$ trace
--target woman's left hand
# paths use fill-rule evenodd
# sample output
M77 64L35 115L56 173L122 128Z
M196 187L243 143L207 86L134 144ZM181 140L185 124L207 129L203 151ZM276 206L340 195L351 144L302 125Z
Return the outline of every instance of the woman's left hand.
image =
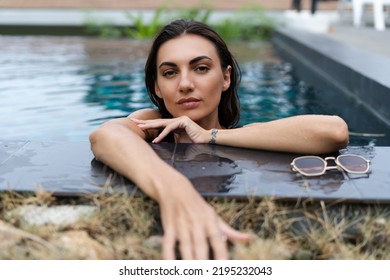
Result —
M210 136L210 132L204 129L186 116L176 118L168 119L140 120L131 118L142 130L163 128L162 132L151 142L154 143L158 143L162 140L171 132L172 132L179 136L179 140L184 140L185 142L183 133L185 133L189 140L193 143L208 143Z

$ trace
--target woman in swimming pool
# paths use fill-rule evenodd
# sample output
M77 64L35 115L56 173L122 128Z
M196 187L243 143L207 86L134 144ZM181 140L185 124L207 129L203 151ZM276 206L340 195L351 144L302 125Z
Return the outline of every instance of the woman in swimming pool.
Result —
M195 143L225 145L246 148L312 154L318 154L332 152L345 147L348 142L348 129L346 123L337 116L309 115L297 116L264 123L255 123L242 127L236 127L239 117L239 105L237 90L240 75L238 65L220 36L207 26L198 22L181 20L177 20L164 27L154 40L145 68L146 86L151 99L158 109L145 109L134 112L127 117L108 121L90 135L91 148L96 158L130 179L147 195L158 202L160 207L164 232L163 245L163 259L175 259L175 244L178 242L182 259L207 259L211 248L215 259L227 259L228 255L226 240L246 242L250 240L250 235L235 230L223 221L195 189L187 178L165 162L153 151L148 142L158 143L162 141L170 141L178 143Z

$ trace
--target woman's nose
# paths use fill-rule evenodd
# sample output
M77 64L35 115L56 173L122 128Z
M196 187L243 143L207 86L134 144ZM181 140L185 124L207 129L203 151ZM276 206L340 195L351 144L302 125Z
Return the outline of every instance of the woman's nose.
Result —
M179 87L179 91L185 93L190 92L194 89L194 85L192 80L189 74L187 73L182 73L181 75Z

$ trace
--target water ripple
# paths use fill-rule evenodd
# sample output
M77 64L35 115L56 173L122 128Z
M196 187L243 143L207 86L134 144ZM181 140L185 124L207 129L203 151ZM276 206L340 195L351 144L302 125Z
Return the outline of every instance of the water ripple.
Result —
M89 133L96 127L109 119L126 116L135 110L143 108L153 108L145 89L143 69L146 56L150 43L145 41L117 40L105 40L79 37L9 36L0 36L2 51L0 58L0 94L1 106L0 115L1 139L36 140L87 141ZM333 102L322 99L323 93L314 89L295 77L292 65L270 56L270 47L263 44L255 47L251 45L246 47L241 44L240 48L245 58L240 64L243 76L239 91L242 108L242 124L267 121L299 114L339 114L341 110ZM371 122L362 128L360 119L355 122L351 120L349 124L352 130L371 130L378 132L377 126ZM358 139L363 146L369 143L381 144L382 139ZM256 48L267 49L267 57L259 60ZM249 59L247 52L248 48L255 54ZM389 145L390 140L386 140L385 144Z

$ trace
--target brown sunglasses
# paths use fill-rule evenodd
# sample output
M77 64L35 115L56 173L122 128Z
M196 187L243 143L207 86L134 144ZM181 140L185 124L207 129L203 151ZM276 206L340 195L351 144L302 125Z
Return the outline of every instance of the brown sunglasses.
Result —
M320 157L316 156L304 156L296 158L292 161L291 166L292 171L297 172L305 176L319 176L324 174L328 170L334 169L339 170L341 169L349 173L358 174L365 174L369 172L370 166L370 161L359 155L351 154L347 154L343 155L339 155L338 157L327 157L324 159ZM333 160L337 165L328 166L328 160Z

